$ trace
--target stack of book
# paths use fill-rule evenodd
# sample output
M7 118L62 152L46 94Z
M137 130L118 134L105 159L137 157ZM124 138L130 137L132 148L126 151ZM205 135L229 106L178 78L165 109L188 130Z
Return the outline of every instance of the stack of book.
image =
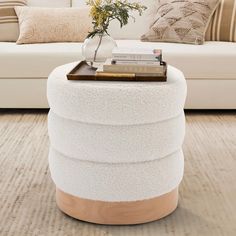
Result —
M138 48L134 49L126 48L118 48L118 47L113 50L112 54L112 58L106 60L106 61L101 67L96 70L96 76L110 77L131 78L130 80L151 81L166 81L166 63L162 61L162 51L159 49L146 49ZM135 77L137 79L131 79Z

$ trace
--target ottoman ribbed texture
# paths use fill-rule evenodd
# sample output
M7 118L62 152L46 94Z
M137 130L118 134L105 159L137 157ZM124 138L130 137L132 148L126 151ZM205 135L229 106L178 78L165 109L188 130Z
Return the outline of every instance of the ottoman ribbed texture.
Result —
M170 213L177 207L177 190L183 176L184 159L181 147L183 142L185 131L185 119L183 111L186 95L186 83L182 72L173 67L168 66L167 82L107 82L85 81L68 81L66 75L74 65L74 63L56 68L49 77L47 91L48 101L51 108L48 119L48 127L51 146L49 157L49 165L52 178L57 188L57 204L63 211L72 216L80 219L97 223L118 224L132 224L146 222L160 218ZM101 206L111 206L103 208L109 218L99 217L95 205L101 210ZM87 214L82 208L89 208L92 204L94 213ZM135 217L130 216L128 212L135 212ZM74 209L73 204L79 209ZM133 209L139 210L140 214Z

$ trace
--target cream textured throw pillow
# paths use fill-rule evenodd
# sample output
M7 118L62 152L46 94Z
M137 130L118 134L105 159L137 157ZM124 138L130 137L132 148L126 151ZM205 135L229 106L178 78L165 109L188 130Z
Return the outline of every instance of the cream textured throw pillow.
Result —
M225 41L236 42L236 0L221 0L221 4L220 5L217 9L212 18L212 20L208 28L206 35L206 40L211 41Z
M156 13L153 21L148 32L140 38L144 41L171 42L183 43L198 44L203 44L204 42L205 33L211 18L219 3L219 0L158 0L157 3Z
M20 30L20 34L16 44L42 43L55 42L81 42L85 39L92 24L89 15L89 8L53 8L21 7L15 7L15 10L19 19Z
M0 41L16 41L19 35L19 30L18 19L15 12L14 7L15 6L24 6L26 5L26 1L24 0L0 0Z

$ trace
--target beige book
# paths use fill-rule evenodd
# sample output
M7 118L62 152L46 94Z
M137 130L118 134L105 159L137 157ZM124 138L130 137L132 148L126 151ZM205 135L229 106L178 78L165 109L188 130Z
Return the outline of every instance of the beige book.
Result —
M103 66L103 72L116 73L125 73L144 74L152 74L154 73L158 75L163 75L164 71L164 66L160 65L140 65L130 64L125 65L113 64L111 59L107 59Z

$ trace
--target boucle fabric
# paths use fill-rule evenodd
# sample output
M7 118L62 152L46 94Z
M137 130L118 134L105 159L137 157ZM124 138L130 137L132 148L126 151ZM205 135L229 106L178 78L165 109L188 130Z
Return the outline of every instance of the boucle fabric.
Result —
M57 68L50 74L47 84L47 94L49 105L55 113L62 117L82 122L98 124L123 125L129 125L153 123L178 116L182 111L184 106L186 95L186 82L183 73L174 67L168 66L168 81L164 83L162 82L125 82L114 82L78 81L68 81L66 75L72 68L71 63Z
M184 167L184 160L182 151L178 151L167 157L153 161L136 163L116 164L98 163L94 162L82 161L65 156L56 151L51 148L49 155L49 165L52 179L58 188L66 193L86 199L115 202L122 201L133 201L153 198L169 192L177 187L182 180Z
M219 3L219 0L184 0L180 1L172 0L158 0L156 8L157 9L152 23L148 32L140 38L144 41L167 42L187 43L194 44L204 44L205 33L212 16L217 7Z
M48 128L51 145L54 149L70 157L77 158L80 160L84 160L97 162L116 163L121 163L140 162L163 158L181 148L185 133L185 119L183 111L178 117L156 123L140 125L121 126L103 125L90 124L78 122L63 118L57 115L51 110L48 117Z

